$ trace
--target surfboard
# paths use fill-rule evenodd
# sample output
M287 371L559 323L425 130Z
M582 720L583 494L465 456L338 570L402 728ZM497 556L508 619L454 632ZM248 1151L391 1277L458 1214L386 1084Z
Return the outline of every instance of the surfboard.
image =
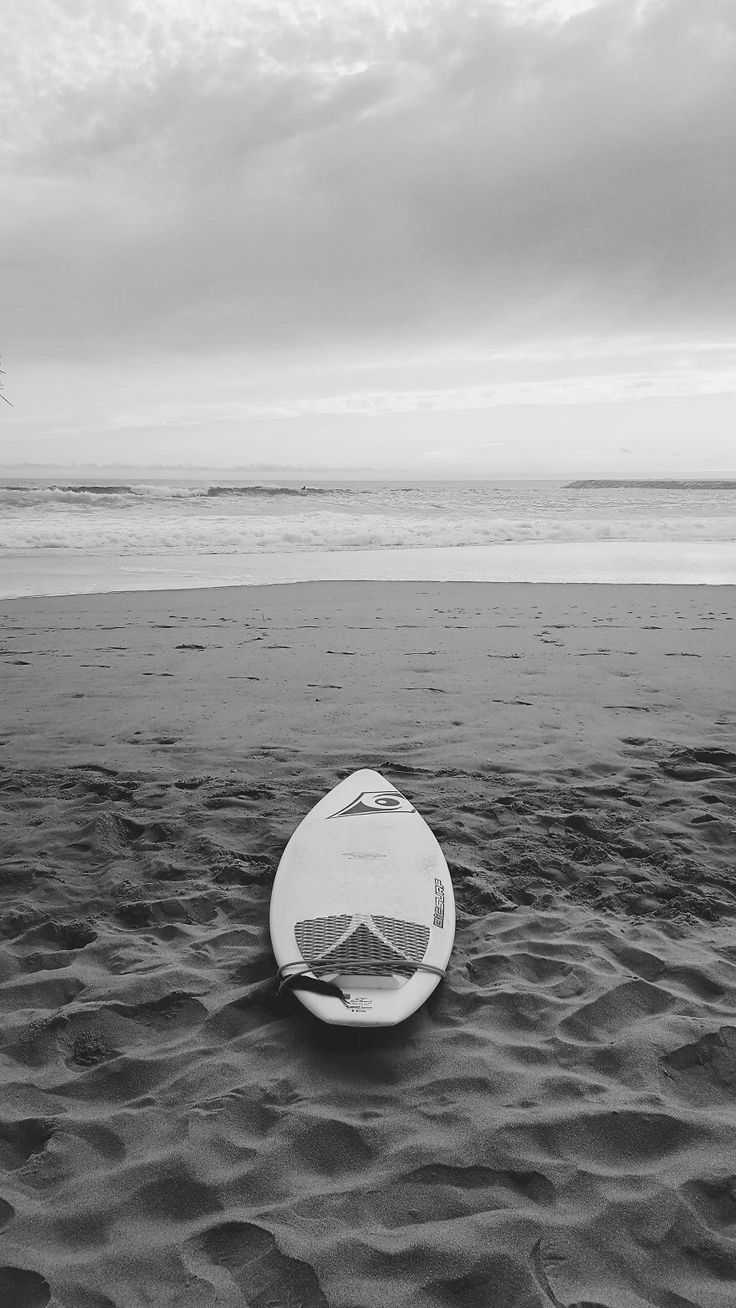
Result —
M312 1014L329 1024L364 1027L392 1026L405 1020L423 1004L444 976L455 937L455 908L452 884L446 860L432 831L408 798L376 771L365 769L354 772L319 801L297 826L282 855L273 884L270 906L270 931L280 990L289 989Z

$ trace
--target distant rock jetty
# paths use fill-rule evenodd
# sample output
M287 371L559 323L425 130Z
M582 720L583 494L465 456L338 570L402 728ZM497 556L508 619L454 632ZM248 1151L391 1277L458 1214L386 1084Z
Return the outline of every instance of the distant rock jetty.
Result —
M704 490L719 489L736 490L736 479L712 479L694 480L664 479L660 480L652 479L588 479L575 481L566 484L566 489L597 489L620 488L636 488L686 490Z

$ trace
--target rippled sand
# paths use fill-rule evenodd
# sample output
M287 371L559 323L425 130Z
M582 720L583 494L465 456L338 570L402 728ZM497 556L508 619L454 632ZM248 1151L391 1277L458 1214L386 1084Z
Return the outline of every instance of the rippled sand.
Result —
M3 602L0 824L0 1303L9 1307L122 1308L144 1305L370 1308L726 1308L736 1297L736 683L735 592L728 588L441 585L327 585ZM293 998L276 999L266 917L271 879L292 828L323 793L356 766L376 767L417 805L443 845L455 883L459 924L448 980L404 1027L364 1034L319 1026Z

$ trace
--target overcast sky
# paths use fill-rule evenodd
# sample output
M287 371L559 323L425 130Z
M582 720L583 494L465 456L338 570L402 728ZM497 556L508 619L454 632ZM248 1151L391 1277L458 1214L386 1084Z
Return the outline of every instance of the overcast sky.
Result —
M261 4L243 0L9 0L3 14L0 346L10 407L0 404L0 463L357 466L423 475L678 475L736 472L736 10L734 0L614 0L586 5L415 0L319 0Z

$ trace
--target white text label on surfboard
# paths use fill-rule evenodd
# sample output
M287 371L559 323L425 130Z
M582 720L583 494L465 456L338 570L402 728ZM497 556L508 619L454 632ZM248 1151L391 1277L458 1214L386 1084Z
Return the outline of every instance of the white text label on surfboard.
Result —
M445 893L443 883L439 878L435 877L435 895L433 925L440 927L444 927L445 897Z

